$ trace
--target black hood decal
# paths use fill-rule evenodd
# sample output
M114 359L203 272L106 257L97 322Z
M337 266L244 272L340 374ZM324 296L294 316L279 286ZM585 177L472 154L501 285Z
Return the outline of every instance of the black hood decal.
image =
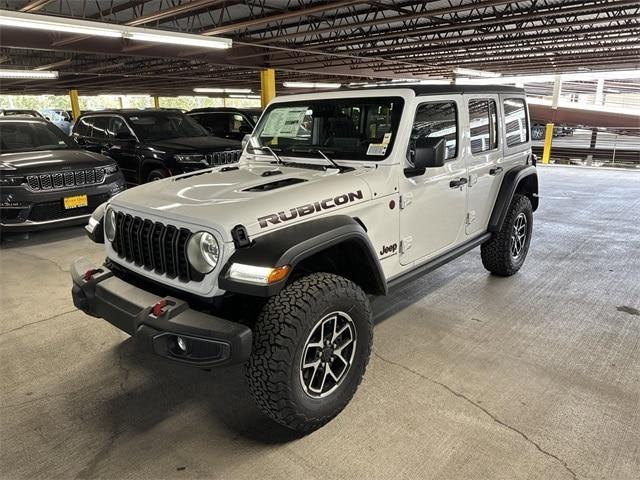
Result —
M355 192L351 192L328 198L322 200L292 208L287 211L281 211L277 213L268 214L257 219L261 228L266 228L270 224L274 225L328 209L347 204L364 198L363 194L360 189Z

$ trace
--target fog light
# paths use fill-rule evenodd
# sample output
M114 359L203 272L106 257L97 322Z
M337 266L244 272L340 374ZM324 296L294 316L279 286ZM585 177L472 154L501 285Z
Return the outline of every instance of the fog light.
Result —
M179 349L184 353L188 352L187 351L187 343L185 339L181 337L176 337L176 342Z

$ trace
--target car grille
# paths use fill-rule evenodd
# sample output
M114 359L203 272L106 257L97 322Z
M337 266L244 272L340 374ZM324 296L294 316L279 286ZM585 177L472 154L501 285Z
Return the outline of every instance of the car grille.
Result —
M101 168L89 169L48 174L34 175L27 176L27 182L30 189L35 191L60 189L77 186L94 185L103 183L106 175L105 169Z
M111 194L89 195L87 199L88 205L85 207L69 209L65 209L62 198L55 201L37 203L33 205L29 214L28 219L32 221L43 221L63 219L73 217L84 215L89 215L101 204L109 200Z
M190 230L160 223L123 213L116 212L116 234L112 246L119 257L160 275L164 274L169 278L177 278L183 282L203 280L204 276L191 268L187 255L187 244L192 234Z
M226 164L235 163L238 161L241 154L241 150L234 150L230 151L227 151L211 153L206 155L206 159L210 165L214 166L217 165L222 165Z

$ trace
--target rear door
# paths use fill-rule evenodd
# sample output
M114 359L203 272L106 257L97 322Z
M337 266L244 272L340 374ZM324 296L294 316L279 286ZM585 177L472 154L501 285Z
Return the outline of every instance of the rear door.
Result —
M499 95L493 95L479 94L477 95L465 95L466 112L468 119L467 136L469 140L466 146L466 156L469 175L468 202L468 209L466 221L466 235L473 235L486 230L493 206L504 171L502 164L502 156L499 121Z
M109 143L108 147L104 153L116 160L128 183L138 183L138 178L139 162L136 155L136 146L137 142L133 140L123 140L117 138L118 133L123 132L133 136L133 133L128 126L123 118L118 116L109 117L108 136L109 134Z
M427 168L424 174L417 176L402 176L400 182L401 205L400 224L401 253L400 264L407 265L416 262L422 263L437 255L453 248L465 239L464 224L466 214L467 192L466 194L467 169L463 152L461 148L461 135L460 126L464 105L462 95L441 97L433 96L415 98L415 113L407 161L411 165L411 146L416 139L421 137L444 138L446 145L446 161L443 167Z

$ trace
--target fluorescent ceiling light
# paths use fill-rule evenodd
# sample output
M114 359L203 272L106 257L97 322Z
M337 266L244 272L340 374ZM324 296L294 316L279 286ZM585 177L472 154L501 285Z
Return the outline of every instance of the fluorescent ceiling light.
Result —
M457 67L453 69L453 73L459 75L465 75L473 77L479 77L492 78L501 77L500 73L488 71L463 68Z
M87 35L118 38L122 36L122 32L109 26L103 26L97 22L90 22L82 20L69 18L58 18L12 11L0 10L0 26L5 26L65 33L73 33Z
M336 88L340 88L342 84L338 83L334 83L312 82L283 82L283 86L287 88L325 88L329 89Z
M505 76L497 78L457 78L455 84L466 85L503 84L547 83L551 83L555 82L557 74L546 74L542 75ZM620 80L621 79L640 79L640 70L627 70L623 71L598 71L575 73L567 73L559 75L562 81L590 81L602 79Z
M0 78L11 79L58 79L58 71L49 71L43 70L39 71L31 70L20 70L4 69L0 69Z
M245 94L252 93L252 89L232 88L221 88L197 87L192 90L197 93L243 93Z
M258 95L247 95L235 94L231 94L227 96L230 98L243 99L259 99L262 98Z
M207 36L155 30L129 27L123 33L123 38L138 41L143 41L155 43L165 43L175 45L193 46L194 47L220 49L226 49L231 47L232 43L230 39L215 37L207 37Z
M41 30L53 32L70 33L85 35L118 38L123 38L135 41L139 41L205 48L226 49L232 47L232 41L225 38L158 30L154 29L131 27L78 19L47 16L14 11L0 10L0 26Z

